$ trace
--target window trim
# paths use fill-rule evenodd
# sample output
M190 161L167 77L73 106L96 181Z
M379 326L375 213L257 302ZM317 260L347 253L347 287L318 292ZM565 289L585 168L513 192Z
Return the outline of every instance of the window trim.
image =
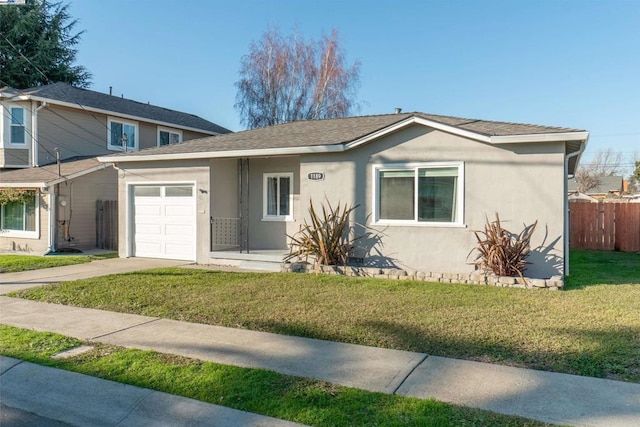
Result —
M373 200L372 204L374 216L372 225L399 226L440 227L450 227L454 228L461 227L466 227L464 220L464 195L465 193L464 162L460 161L451 161L447 162L434 162L374 164L372 168L373 192L372 196ZM417 169L442 168L447 168L456 167L458 170L458 176L456 200L456 222L441 222L417 221L417 200L414 204L414 219L409 220L380 219L379 193L380 189L380 172L385 171L395 171L412 170L416 172L415 179L417 179ZM418 195L418 188L416 184L414 191L414 197L417 199Z
M277 172L275 173L263 173L263 221L293 221L293 204L294 174L291 172ZM280 178L289 178L289 215L268 215L268 189L267 180L270 178L278 178L278 182L280 182ZM279 200L277 200L277 205L279 211ZM278 190L278 199L280 194Z
M27 129L26 108L21 106L13 107L15 106L9 106L9 113L8 122L9 126L8 133L9 145L15 147L19 147L26 148L28 143L27 136ZM24 142L14 142L12 136L12 131L14 127L22 127ZM22 110L23 115L22 119L24 123L21 125L15 125L13 122L13 109L18 110Z
M182 131L165 127L162 127L158 126L157 131L157 145L158 147L162 146L160 143L160 133L163 132L171 133L176 134L179 136L179 141L176 143L179 143L183 142L183 135ZM168 145L174 145L170 143L169 143Z
M33 191L35 196L35 231L30 231L3 229L2 224L1 218L0 221L0 236L5 237L25 238L32 239L40 239L40 200L41 196L38 190L34 189L28 191ZM4 204L0 208L0 218L4 217Z
M115 117L108 117L107 128L107 148L112 151L135 151L139 149L140 138L139 137L139 126L138 122L123 119ZM112 145L111 134L111 127L113 122L120 123L120 124L133 126L134 128L135 143L133 147L127 147L126 150L124 146L116 145Z

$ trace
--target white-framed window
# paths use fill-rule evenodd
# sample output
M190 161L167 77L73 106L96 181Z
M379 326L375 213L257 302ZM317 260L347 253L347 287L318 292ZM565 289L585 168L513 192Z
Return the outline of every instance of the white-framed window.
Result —
M114 118L108 118L108 149L119 151L134 151L138 149L138 123L126 121Z
M464 162L433 162L425 163L374 165L374 192L375 222L380 224L405 225L463 226L464 198Z
M170 129L158 128L158 138L157 145L160 146L175 144L182 142L182 132L175 130Z
M263 176L263 220L278 220L285 221L293 219L292 205L293 183L293 173L265 173Z
M25 111L25 109L21 107L10 107L10 144L19 145L25 145L26 143Z
M23 202L8 202L0 207L0 229L1 235L5 235L17 237L38 237L38 224L39 198L36 190L28 190L29 196L27 200Z

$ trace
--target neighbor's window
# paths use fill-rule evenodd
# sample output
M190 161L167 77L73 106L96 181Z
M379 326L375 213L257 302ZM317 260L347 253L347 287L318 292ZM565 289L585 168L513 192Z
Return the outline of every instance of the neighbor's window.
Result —
M169 145L178 143L182 141L182 136L181 132L162 129L158 129L158 146Z
M108 124L109 131L108 134L108 148L112 150L137 150L138 146L137 138L138 130L137 124L113 119L109 119Z
M24 202L8 202L0 207L0 227L3 232L36 232L37 214L37 198L36 191L29 191L29 198Z
M288 220L292 219L292 203L293 173L271 173L269 174L264 174L263 207L263 219Z
M26 144L25 129L25 109L18 107L12 107L10 110L10 144Z
M463 172L462 163L434 163L415 165L392 165L376 167L376 192L377 220L383 222L405 224L413 223L462 224L462 206L463 196L462 192Z

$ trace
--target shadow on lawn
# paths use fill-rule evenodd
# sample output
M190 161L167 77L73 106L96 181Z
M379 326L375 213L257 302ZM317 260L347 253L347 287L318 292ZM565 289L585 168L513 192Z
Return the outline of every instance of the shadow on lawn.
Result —
M568 373L578 375L634 382L640 382L640 363L634 355L640 354L640 328L577 329L547 326L551 333L568 342L582 341L593 351L581 352L565 349L557 351L528 351L500 342L493 342L480 337L476 339L436 335L423 328L415 327L380 321L372 321L344 326L363 330L370 337L357 342L353 339L354 331L343 334L328 334L319 329L300 323L269 321L267 322L253 322L248 328L288 335L292 335L332 341L399 349L437 356L540 370Z

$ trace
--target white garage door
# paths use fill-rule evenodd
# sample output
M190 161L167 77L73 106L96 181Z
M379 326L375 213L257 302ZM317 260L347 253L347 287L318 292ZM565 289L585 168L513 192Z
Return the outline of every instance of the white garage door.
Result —
M195 212L195 200L194 187L190 185L138 185L133 187L133 209L134 225L133 256L185 260L195 260L195 250L196 240L195 225L196 221Z

